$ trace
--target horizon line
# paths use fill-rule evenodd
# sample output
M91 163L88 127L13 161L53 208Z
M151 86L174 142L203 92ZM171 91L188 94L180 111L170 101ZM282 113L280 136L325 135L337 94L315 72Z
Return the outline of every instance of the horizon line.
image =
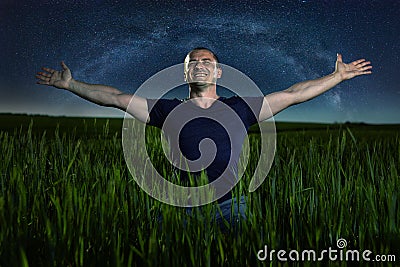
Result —
M98 119L124 119L124 116L96 116L90 115L92 116L76 115L61 115L41 114L37 113L37 114L22 113L4 112L0 112L0 116L17 116L38 117L61 118L65 118ZM335 121L331 122L323 121L303 121L291 120L293 121L285 120L275 120L274 118L274 122L279 123L291 123L314 124L325 124L329 125L342 124L353 124L376 125L400 125L400 122L385 122L381 123L377 122L353 121Z

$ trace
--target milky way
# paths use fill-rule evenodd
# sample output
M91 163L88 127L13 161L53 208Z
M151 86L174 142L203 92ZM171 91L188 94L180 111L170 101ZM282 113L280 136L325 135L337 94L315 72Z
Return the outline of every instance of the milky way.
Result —
M277 116L283 120L320 121L371 121L371 114L365 112L369 106L378 102L382 107L373 111L382 113L381 122L392 122L396 119L385 111L394 99L400 100L399 87L399 76L394 75L395 66L399 66L399 42L396 31L398 4L393 1L363 2L344 5L338 1L320 1L316 3L309 1L293 1L289 4L271 3L264 1L246 1L238 3L231 1L208 1L204 3L189 1L159 1L134 3L117 1L110 2L102 1L69 4L55 1L51 4L9 3L3 4L9 11L2 20L1 34L6 40L1 51L3 60L7 65L0 68L0 93L3 101L0 112L27 112L66 115L79 112L87 116L109 113L109 109L100 108L81 100L71 94L48 88L35 88L33 75L43 65L59 68L59 61L65 60L73 72L75 78L92 83L106 83L126 92L134 92L147 78L166 67L182 62L187 52L198 46L206 46L216 52L222 62L240 70L253 79L265 94L284 89L297 82L322 76L333 72L337 52L342 53L346 62L363 57L373 61L374 74L345 82L321 97L304 104L291 108ZM15 92L4 101L9 89ZM375 120L380 117L373 113Z

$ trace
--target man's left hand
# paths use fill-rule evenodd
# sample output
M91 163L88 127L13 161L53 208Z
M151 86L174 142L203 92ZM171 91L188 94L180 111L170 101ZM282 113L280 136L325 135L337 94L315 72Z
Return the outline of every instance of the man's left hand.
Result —
M364 59L360 59L352 62L348 64L344 63L343 63L341 54L337 54L337 58L335 70L334 74L335 73L339 74L342 80L345 80L350 79L356 76L368 74L372 73L371 68L372 70L371 62Z

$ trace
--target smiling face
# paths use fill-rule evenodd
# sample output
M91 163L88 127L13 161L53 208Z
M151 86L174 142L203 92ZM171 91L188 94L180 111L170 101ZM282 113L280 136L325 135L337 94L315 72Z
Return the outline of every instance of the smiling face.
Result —
M195 50L190 52L187 56L184 63L185 65L184 73L185 77L185 81L192 85L199 86L207 86L211 84L215 84L217 79L221 77L222 71L218 64L217 60L211 51L204 49L199 50Z

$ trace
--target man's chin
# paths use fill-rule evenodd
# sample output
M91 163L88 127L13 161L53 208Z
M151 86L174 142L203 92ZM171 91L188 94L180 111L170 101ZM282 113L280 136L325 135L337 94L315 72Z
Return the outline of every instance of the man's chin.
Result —
M208 81L193 81L189 82L190 87L191 86L200 87L207 87L213 84L215 84L215 83Z
M201 79L194 79L188 82L191 85L200 87L204 86L208 86L216 84L216 80L212 80L212 81L204 79L205 80Z

